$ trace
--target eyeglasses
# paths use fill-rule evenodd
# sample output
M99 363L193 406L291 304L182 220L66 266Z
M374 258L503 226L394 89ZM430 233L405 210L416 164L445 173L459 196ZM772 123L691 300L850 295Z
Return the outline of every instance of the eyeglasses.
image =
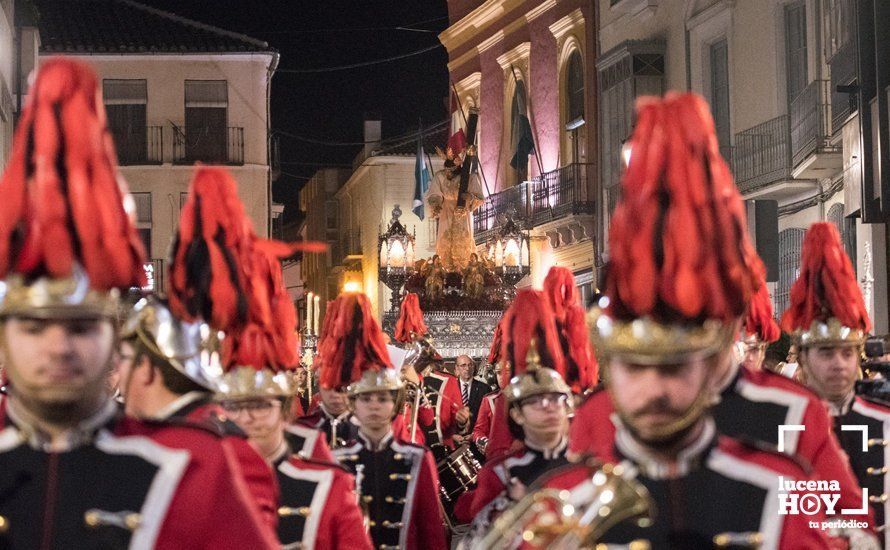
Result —
M260 401L243 401L223 402L222 407L231 417L235 418L246 414L255 420L262 420L268 418L275 408L280 408L280 404L278 401L266 400Z
M521 406L529 406L535 409L544 409L552 406L560 408L566 405L568 398L565 394L557 394L543 394L530 397L521 402Z

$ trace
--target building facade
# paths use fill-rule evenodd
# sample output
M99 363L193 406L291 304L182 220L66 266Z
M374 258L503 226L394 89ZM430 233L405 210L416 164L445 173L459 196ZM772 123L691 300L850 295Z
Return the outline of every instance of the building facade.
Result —
M770 283L778 315L787 306L790 287L798 272L803 233L810 224L823 219L836 223L855 265L877 333L887 333L886 256L883 224L863 224L861 216L858 114L847 96L836 87L853 79L855 53L851 39L851 2L843 0L752 0L741 3L727 0L598 0L600 53L598 65L602 197L599 229L605 234L611 209L617 200L623 148L632 131L634 101L638 96L690 89L703 95L710 103L724 157L730 162L738 187L747 200L777 201L778 254L762 254L774 273Z
M57 55L74 56L92 65L100 76L109 125L114 137L121 173L129 184L137 205L138 227L151 259L150 278L155 288L163 289L163 266L196 163L226 165L239 184L239 193L259 235L269 236L271 223L271 182L269 134L269 97L271 81L279 55L266 43L129 1L103 0L88 2L69 2L62 0L38 0L41 61Z
M339 286L332 276L335 260L339 255L342 233L339 221L339 206L335 196L340 187L352 176L352 170L336 168L325 168L315 172L300 191L300 210L306 214L302 222L302 239L328 243L328 251L324 254L307 254L302 257L299 268L302 285L298 300L304 299L308 291L319 296L320 314L324 314L326 303L336 297L339 292ZM305 319L305 302L298 307L303 314L300 319Z
M592 292L598 266L595 215L598 177L596 73L596 21L593 3L581 1L471 0L448 0L450 26L439 36L449 55L448 68L453 87L453 128L465 127L466 114L472 107L479 111L478 150L479 162L488 201L475 213L474 228L480 252L499 227L499 215L509 212L531 232L531 276L518 286L538 285L551 265L558 264L573 269L584 298ZM512 162L519 128L525 116L529 122L536 149L526 163Z

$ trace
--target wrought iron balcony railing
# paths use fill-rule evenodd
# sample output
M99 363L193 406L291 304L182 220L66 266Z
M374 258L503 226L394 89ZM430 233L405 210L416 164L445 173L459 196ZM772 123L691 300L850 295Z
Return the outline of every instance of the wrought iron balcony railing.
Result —
M113 132L118 161L120 165L154 165L163 163L163 128L159 126L147 126L128 132Z
M736 134L734 147L732 149L732 166L737 185L743 194L791 177L791 141L788 115L782 115Z
M827 80L815 80L805 87L790 104L790 122L792 165L797 166L811 154L824 152L829 153L840 152L840 147L831 145L832 128L831 105L831 83Z
M477 243L482 243L490 239L498 228L498 215L511 213L514 220L527 228L540 225L575 214L593 214L595 204L591 191L591 180L595 173L595 165L591 164L572 163L564 167L543 174L533 179L489 196L483 205L474 212L474 235Z
M199 161L210 164L244 165L244 127L217 128L209 127L195 127L173 126L173 162L189 164Z

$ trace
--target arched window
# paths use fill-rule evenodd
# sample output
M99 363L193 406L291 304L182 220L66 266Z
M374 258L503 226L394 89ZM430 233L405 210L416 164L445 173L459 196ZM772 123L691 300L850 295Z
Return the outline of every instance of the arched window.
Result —
M576 127L585 120L584 103L585 96L583 65L581 55L578 50L574 50L569 56L566 66L566 121L567 127Z
M775 297L775 315L779 317L789 305L790 287L796 279L800 269L800 254L805 230L798 228L790 228L779 232L779 278L777 291Z
M519 117L528 117L527 104L527 96L525 86L523 80L517 80L512 100L511 109L511 154L515 151L516 145L522 134L522 122ZM518 176L517 184L526 180L528 175L528 167L527 162L517 167L516 172Z

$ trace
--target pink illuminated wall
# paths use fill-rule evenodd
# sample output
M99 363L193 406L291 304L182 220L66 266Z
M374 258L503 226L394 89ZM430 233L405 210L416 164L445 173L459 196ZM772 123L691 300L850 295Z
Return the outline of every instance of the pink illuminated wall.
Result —
M593 23L592 2L574 1L558 2L554 7L513 31L479 55L472 56L460 66L452 68L451 79L455 83L478 71L481 75L479 95L480 121L480 138L479 149L480 161L491 192L497 192L514 183L508 179L506 167L512 154L510 136L505 134L505 124L509 125L509 111L505 113L505 109L510 107L513 98L506 99L505 95L512 86L506 79L513 79L497 62L498 57L525 41L530 43L528 70L524 77L529 100L532 126L539 157L545 172L560 168L560 91L557 42L548 26L580 7L585 20L587 51L582 52L585 62L585 88L590 96L595 88L595 77L592 27ZM541 4L539 1L529 0L504 15L455 51L449 53L452 62ZM453 24L483 3L477 0L448 0L449 14ZM588 101L587 150L594 151L595 128L594 101ZM530 157L529 178L539 174L538 159Z

